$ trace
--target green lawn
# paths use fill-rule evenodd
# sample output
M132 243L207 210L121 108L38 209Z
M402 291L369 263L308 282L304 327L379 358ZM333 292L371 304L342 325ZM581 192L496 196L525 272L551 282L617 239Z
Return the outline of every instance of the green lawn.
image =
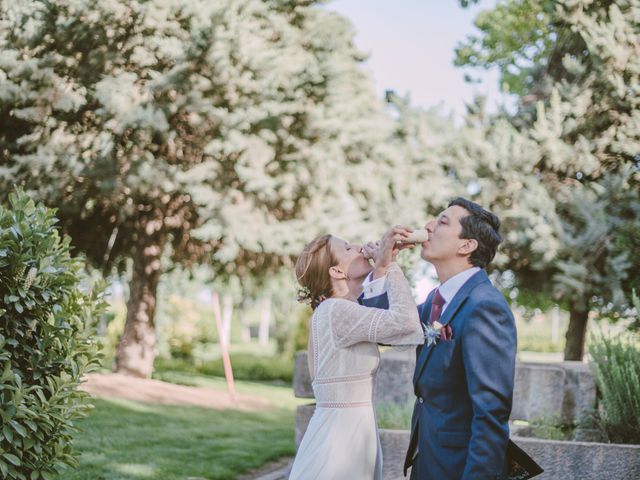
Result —
M276 386L238 382L238 392L254 394L270 400L274 408L266 411L248 412L229 410L215 410L195 407L156 405L123 400L94 399L95 410L86 418L77 423L82 431L76 436L75 445L81 455L79 469L65 471L59 478L66 480L182 479L193 477L211 479L234 479L241 473L260 466L269 461L294 454L294 406L301 401L294 399L290 386ZM174 379L187 383L224 388L224 380L192 376L182 377L176 373Z
M298 399L294 397L292 386L289 384L272 382L273 383L262 382L240 381L235 382L236 391L240 394L252 395L269 401L274 408L289 408L293 415L297 406L303 404L309 403L309 399ZM227 391L227 385L224 378L214 377L191 373L171 371L163 371L161 372L154 372L153 378L167 382L181 385L201 387L209 387Z

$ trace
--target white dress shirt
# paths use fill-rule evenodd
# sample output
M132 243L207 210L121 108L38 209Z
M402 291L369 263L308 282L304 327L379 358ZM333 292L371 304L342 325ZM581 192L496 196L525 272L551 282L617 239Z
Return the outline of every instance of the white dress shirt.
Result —
M471 267L455 275L439 286L438 289L445 301L443 306L442 313L444 312L451 301L455 296L463 285L475 274L482 269L478 267ZM363 283L363 295L365 300L382 294L386 292L386 276L381 277L372 281L372 273L370 273Z
M476 273L481 269L478 267L472 267L455 275L439 286L438 289L445 301L441 315L444 313L447 307L463 285Z
M364 299L366 299L378 296L386 292L386 276L383 276L377 279L372 279L373 273L372 271L365 279L363 283L363 293Z

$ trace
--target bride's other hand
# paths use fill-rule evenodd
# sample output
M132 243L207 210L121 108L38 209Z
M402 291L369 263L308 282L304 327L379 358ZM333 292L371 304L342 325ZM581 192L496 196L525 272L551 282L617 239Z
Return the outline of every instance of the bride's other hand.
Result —
M412 229L401 225L397 225L387 231L378 244L377 249L372 253L372 257L375 263L373 274L374 278L378 278L386 274L386 271L391 262L395 261L396 256L399 251L409 246L398 242L408 237L412 233Z
M380 240L376 242L368 242L362 246L362 250L363 256L367 259L373 259L375 262L375 257L380 244Z

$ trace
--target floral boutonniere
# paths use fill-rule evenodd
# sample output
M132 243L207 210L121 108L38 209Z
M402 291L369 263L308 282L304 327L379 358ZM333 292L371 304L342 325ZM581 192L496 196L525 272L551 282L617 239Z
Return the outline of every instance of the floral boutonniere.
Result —
M446 341L451 340L452 336L452 330L450 324L443 325L436 321L432 323L427 325L423 323L424 336L427 346L435 345L439 340Z

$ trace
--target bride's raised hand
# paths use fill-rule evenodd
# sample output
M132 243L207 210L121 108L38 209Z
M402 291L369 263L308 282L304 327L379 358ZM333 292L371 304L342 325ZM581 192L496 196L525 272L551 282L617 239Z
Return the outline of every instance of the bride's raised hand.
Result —
M374 258L375 265L374 270L374 277L377 278L384 275L391 262L395 261L396 256L399 251L407 247L402 243L402 240L407 238L412 232L410 228L400 225L396 225L384 234L375 253Z

